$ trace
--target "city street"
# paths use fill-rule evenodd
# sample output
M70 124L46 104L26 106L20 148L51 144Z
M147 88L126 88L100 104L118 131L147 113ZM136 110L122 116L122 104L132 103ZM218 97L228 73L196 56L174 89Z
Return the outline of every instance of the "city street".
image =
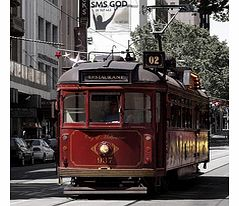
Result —
M233 139L229 125L229 106L232 102L229 98L229 50L228 28L229 20L229 0L187 1L166 0L162 1L152 0L103 0L88 1L84 0L10 0L6 11L10 17L9 30L5 47L9 49L8 56L2 58L11 61L6 66L4 79L2 88L10 86L10 93L3 102L3 131L10 131L8 135L3 135L7 141L1 145L10 152L3 151L2 159L10 165L3 164L3 171L8 173L1 178L8 184L2 187L2 196L10 202L1 205L26 206L154 206L229 206L229 140ZM230 203L234 202L232 186L237 187L237 183L233 178L238 171L230 160ZM8 125L5 119L9 117Z
M62 193L63 188L57 184L58 181L56 177L55 167L55 163L40 164L36 164L32 166L18 167L11 167L11 205L24 206L32 205L37 206L44 205L48 206L64 205L68 206L81 205L113 205L126 206L131 205L135 206L148 205L158 205L171 206L175 205L180 206L188 205L199 206L210 206L214 205L221 206L229 206L229 147L211 147L210 162L207 166L207 169L203 169L201 164L200 168L203 174L199 177L193 180L181 181L172 186L167 194L159 194L154 197L148 197L145 195L124 195L126 196L112 195L80 196L76 198L72 198L63 196Z

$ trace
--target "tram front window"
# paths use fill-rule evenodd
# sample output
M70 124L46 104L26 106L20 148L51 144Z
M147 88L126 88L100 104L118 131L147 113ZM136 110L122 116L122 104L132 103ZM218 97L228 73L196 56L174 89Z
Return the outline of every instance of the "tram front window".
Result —
M85 100L84 95L80 93L75 93L77 94L72 94L65 97L64 100L64 122L68 123L81 122L85 122L86 117L85 110Z
M113 93L95 93L91 94L90 99L90 122L104 122L119 123L120 119L120 93L115 93L111 92Z
M137 124L144 123L150 123L151 121L152 116L151 113L151 105L150 96L146 94L142 93L135 93L131 92L133 93L125 93L125 103L124 122L127 123L133 123Z

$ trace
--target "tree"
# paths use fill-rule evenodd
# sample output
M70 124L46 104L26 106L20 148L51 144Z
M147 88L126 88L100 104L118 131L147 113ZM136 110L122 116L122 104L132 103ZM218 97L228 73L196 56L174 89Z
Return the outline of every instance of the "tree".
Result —
M165 33L162 37L163 51L165 51L167 55L174 56L178 60L184 60L186 65L192 68L192 70L198 74L201 78L204 86L207 91L209 91L211 96L227 99L229 98L229 49L226 42L220 42L216 36L211 36L207 30L200 28L196 26L189 25L176 21L174 21L168 28ZM151 32L151 27L147 25L143 27L137 27L134 32L131 33L131 37L134 44L134 47L137 53L139 58L141 58L142 51L153 50L158 50L157 41Z
M197 7L200 14L204 14L213 15L213 19L219 21L226 22L224 21L229 21L229 0L181 0L180 3L183 4L189 4L193 5Z

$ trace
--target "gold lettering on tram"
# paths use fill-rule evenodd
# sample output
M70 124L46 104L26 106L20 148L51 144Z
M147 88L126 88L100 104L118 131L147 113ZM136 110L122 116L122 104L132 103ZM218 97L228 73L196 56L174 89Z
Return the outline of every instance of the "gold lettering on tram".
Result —
M97 157L97 163L100 164L112 164L113 160L113 157Z

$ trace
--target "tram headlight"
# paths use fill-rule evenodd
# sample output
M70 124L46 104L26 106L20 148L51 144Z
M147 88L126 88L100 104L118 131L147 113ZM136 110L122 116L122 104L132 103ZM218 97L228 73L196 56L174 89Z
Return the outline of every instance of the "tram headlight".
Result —
M98 150L101 156L102 154L103 156L108 155L112 152L112 148L110 144L107 142L101 142L98 147Z
M107 154L108 153L110 149L109 149L108 145L104 144L102 145L101 145L99 149L102 154Z

